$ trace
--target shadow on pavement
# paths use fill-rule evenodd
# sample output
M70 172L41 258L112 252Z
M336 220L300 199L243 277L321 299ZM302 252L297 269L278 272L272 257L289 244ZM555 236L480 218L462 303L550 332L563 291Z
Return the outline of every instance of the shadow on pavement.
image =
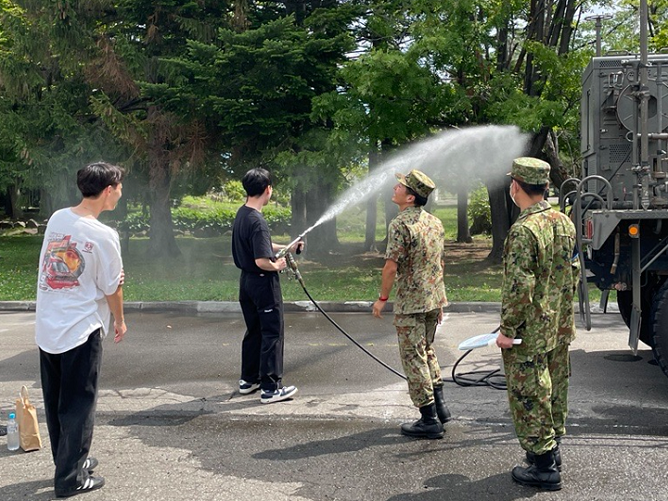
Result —
M512 482L510 473L493 475L480 480L471 481L468 477L458 474L448 474L440 475L427 479L424 484L424 488L431 490L415 494L401 494L391 497L387 501L442 501L446 499L458 500L463 499L474 499L478 501L492 500L497 501L511 501L535 496L540 491L521 487Z
M28 499L37 501L42 500L50 500L54 498L53 489L53 479L41 479L43 480L38 480L7 485L0 488L0 499L4 500L21 499ZM45 492L37 492L44 489L48 490Z

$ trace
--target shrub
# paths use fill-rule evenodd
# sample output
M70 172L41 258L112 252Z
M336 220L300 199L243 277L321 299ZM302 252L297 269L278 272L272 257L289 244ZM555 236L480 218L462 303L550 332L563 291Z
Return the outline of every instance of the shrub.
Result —
M135 212L133 213L129 213L124 220L118 223L118 229L122 231L127 231L133 234L139 233L143 231L147 231L150 227L149 221L149 217L141 212Z
M468 217L471 222L470 231L471 235L482 234L491 234L492 229L491 216L491 212L489 204L488 192L486 187L482 185L471 192L468 208Z
M230 180L223 186L223 190L228 201L233 202L239 202L243 203L246 198L246 193L241 182L237 180Z
M267 205L263 211L263 215L269 226L272 233L277 234L289 234L291 225L291 209L274 205Z
M215 237L231 230L236 215L237 207L231 208L218 204L207 207L200 207L196 204L188 204L171 210L174 228L180 231L190 233L200 237ZM269 205L263 209L263 213L272 233L280 234L289 233L291 216L291 209L273 205ZM150 218L139 212L129 214L118 226L120 230L135 234L150 230Z

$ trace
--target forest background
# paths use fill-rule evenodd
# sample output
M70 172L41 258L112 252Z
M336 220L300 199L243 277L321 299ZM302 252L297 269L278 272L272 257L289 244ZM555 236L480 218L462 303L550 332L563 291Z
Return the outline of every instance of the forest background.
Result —
M275 174L278 197L266 213L275 234L288 239L314 223L345 188L376 169L391 153L442 131L489 124L517 126L530 137L526 154L550 161L553 187L579 172L579 128L580 74L595 51L595 16L606 14L600 31L603 49L637 52L638 1L510 0L313 1L97 0L0 0L0 203L8 220L45 219L58 208L78 203L79 196L73 180L79 167L101 159L124 166L128 172L121 205L108 220L120 230L136 287L128 284L129 299L235 299L235 270L229 261L229 222L243 195L238 181L249 167L263 166ZM397 212L386 193L378 193L362 207L315 228L309 238L307 266L322 298L373 299L379 276L385 225ZM449 184L451 208L432 208L447 223L452 255L462 257L446 281L476 282L477 286L454 299L494 299L500 276L498 267L504 238L515 214L505 186L484 186L485 180L472 177ZM0 234L0 299L32 299L40 237L21 236L13 229ZM668 1L650 1L650 51L666 46ZM216 274L233 284L228 292ZM470 224L480 218L489 218L488 224ZM192 266L205 260L207 265L196 271Z

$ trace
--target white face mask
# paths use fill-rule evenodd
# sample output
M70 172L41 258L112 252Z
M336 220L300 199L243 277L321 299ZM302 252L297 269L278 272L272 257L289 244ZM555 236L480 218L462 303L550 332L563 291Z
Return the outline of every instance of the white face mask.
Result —
M509 190L509 194L514 204L519 207L518 203L517 203L513 194L513 186L516 184L514 180L511 180L511 184Z

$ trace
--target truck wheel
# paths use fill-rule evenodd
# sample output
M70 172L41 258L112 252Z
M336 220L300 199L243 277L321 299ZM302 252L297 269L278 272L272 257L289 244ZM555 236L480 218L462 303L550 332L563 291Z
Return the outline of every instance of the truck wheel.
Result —
M632 303L632 291L617 291L617 302L620 314L627 327L630 327L630 323Z
M655 295L652 307L651 313L653 328L653 338L654 344L652 348L654 357L664 374L668 375L668 281L666 281Z
M653 346L653 332L650 312L652 307L652 302L646 297L645 288L641 296L641 306L642 312L640 336L639 337L640 341L651 347ZM630 323L632 306L632 291L617 291L617 302L621 316L627 326L630 327Z

